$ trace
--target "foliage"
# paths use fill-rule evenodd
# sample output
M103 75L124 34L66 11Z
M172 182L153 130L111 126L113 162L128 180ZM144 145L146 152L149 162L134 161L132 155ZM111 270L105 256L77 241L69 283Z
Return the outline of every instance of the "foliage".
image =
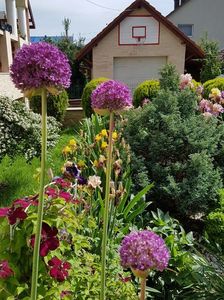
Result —
M180 80L178 72L177 73L175 65L169 64L167 64L161 69L160 74L160 88L164 90L173 91L173 92L178 91L179 87L179 84Z
M40 261L40 269L38 294L40 299L60 299L64 294L68 295L66 299L98 299L100 288L100 259L98 255L94 253L94 245L98 242L92 233L97 226L95 219L90 216L88 210L83 203L76 201L76 197L74 189L67 180L57 182L53 182L46 188L44 214L44 221L45 227L49 230L54 230L54 236L50 233L46 233L46 236L41 241L42 249L49 249L42 254ZM0 255L1 259L8 261L10 269L15 273L13 277L9 274L4 278L0 278L0 299L9 299L16 297L22 300L29 299L30 292L29 288L31 276L32 256L32 243L37 206L36 205L37 197L28 197L13 203L11 209L20 208L25 214L22 221L21 214L17 216L17 221L10 226L8 216L4 217L1 211L0 226L0 232L1 244ZM129 275L123 272L118 262L119 261L115 246L111 243L108 259L109 260L107 272L107 299L138 299L132 282L124 280ZM50 271L49 261L56 257L64 263L66 263L68 270L62 268L57 270L56 274ZM52 247L53 240L57 242L57 246ZM50 194L53 188L57 195Z
M93 190L91 195L90 210L91 215L98 219L99 228L97 230L98 233L101 226L104 207L102 205L105 194L106 168L106 164L108 140L108 121L107 117L100 117L94 113L91 119L84 119L76 136L76 140L72 140L64 147L63 152L66 161L74 161L77 166L81 171L81 176L85 178L95 175L101 180L100 188ZM132 182L130 176L130 156L129 147L123 138L122 133L115 130L113 133L113 147L111 181L110 196L109 221L110 225L109 233L109 237L117 238L116 233L120 227L124 235L135 220L140 217L144 210L150 203L144 199L146 193L154 186L148 181L144 188L139 191L135 196L131 194L131 190ZM83 197L87 199L88 195L83 188Z
M151 216L148 214L145 218L145 225L148 225L148 229L160 235L165 240L166 244L170 250L171 257L169 263L169 268L162 273L152 271L148 279L149 290L152 298L157 300L162 299L220 299L221 292L222 288L217 283L223 283L223 279L200 252L196 248L196 242L193 236L192 232L186 233L178 221L169 216L169 213L164 213L157 208L157 212L151 212ZM217 295L217 298L206 298L206 295ZM215 285L215 280L210 282L211 278L218 280ZM201 298L198 295L204 296Z
M191 215L197 213L207 213L214 209L217 205L217 190L222 187L222 183L220 169L222 165L221 159L223 151L222 141L224 132L224 125L218 121L216 117L207 119L197 113L197 95L187 87L185 89L174 93L167 90L161 90L153 102L140 109L131 111L127 114L128 120L128 124L126 130L126 139L135 155L147 169L149 179L155 182L155 187L151 192L151 196L154 202L164 209L183 215ZM139 172L139 165L132 164L132 171L134 175ZM143 176L146 176L145 170Z
M221 91L223 91L224 89L224 78L217 78L210 80L206 81L203 85L204 89L204 95L207 99L208 98L210 93L213 88L217 88Z
M82 98L82 105L84 112L85 116L90 118L93 112L91 105L91 95L94 90L95 90L98 85L108 80L109 79L105 78L101 77L103 78L92 79L89 83L87 83L83 91Z
M143 100L146 99L152 100L158 93L159 89L159 81L155 80L146 80L137 86L134 92L133 99L133 103L134 107L142 106Z
M38 180L39 176L40 161L39 158L33 158L28 164L25 159L22 155L11 158L5 156L0 164L0 191L1 197L0 206L9 205L13 200L22 196L29 195L37 192L39 184ZM63 157L61 157L61 150L64 144L74 136L74 130L66 130L61 133L59 140L55 147L49 151L48 156L48 168L51 168L53 174L59 174L64 161Z
M56 118L57 121L62 122L64 118L68 104L68 96L67 92L64 90L57 95L48 94L47 97L47 114ZM31 98L30 103L31 109L36 113L42 114L41 113L41 97L39 96L35 96Z
M196 92L197 88L198 88L202 86L202 83L197 81L193 79L192 80L193 86L193 90L195 90Z
M224 210L220 209L217 209L209 214L207 217L206 224L206 232L208 236L210 241L214 241L213 242L218 244L222 250L223 252L224 246L223 236L224 232Z
M215 41L209 41L206 35L205 37L201 39L201 47L204 51L205 53L205 57L203 61L200 77L201 82L203 83L209 80L213 79L221 74L221 62L219 56L219 47L217 42Z
M40 155L41 145L40 135L41 127L41 119L40 115L34 113L27 109L23 103L19 101L14 101L8 98L0 97L0 160L7 154L8 156L13 157L17 154L23 154L27 160L29 160L36 156L38 157ZM52 117L48 117L48 148L53 147L56 143L59 137L60 124Z

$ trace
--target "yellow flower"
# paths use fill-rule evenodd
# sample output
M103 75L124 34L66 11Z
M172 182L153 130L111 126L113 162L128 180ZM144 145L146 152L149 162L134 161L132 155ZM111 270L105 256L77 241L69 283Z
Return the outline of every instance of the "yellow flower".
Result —
M212 88L211 92L211 96L216 97L221 97L221 91L217 88Z
M78 168L84 168L85 166L85 162L83 160L79 160L77 164Z
M118 135L116 131L115 130L112 134L112 137L115 141L118 137Z
M63 151L62 151L65 155L71 153L72 153L72 149L68 146L67 146L65 147L64 147Z
M75 139L71 139L69 142L69 146L73 146L73 147L77 145L75 144L77 144Z
M107 148L108 145L106 141L105 143L104 140L101 144L101 149L103 149Z
M101 140L101 138L102 138L100 134L97 134L95 137L95 141L97 142Z
M107 131L108 130L104 129L100 131L102 132L100 133L103 137L107 137L108 135Z
M98 167L99 164L97 160L94 160L93 165L94 167Z

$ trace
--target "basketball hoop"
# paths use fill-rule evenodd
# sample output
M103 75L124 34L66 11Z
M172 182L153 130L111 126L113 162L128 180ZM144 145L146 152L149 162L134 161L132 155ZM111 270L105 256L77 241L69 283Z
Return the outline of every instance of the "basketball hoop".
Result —
M144 45L146 38L144 37L139 37L135 38L136 42L136 46L139 46Z

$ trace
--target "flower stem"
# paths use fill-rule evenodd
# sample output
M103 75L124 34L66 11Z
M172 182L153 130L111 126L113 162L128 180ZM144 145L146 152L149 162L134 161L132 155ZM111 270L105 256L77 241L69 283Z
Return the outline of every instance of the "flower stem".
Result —
M113 149L112 140L112 135L114 123L113 121L114 119L114 113L110 112L109 133L109 139L107 153L107 158L106 177L105 198L104 210L103 227L102 247L101 266L101 287L100 300L105 300L106 290L106 253L108 234L108 225L109 205L110 189L110 185L112 162L112 153Z
M142 277L141 280L141 287L140 296L140 300L145 300L145 296L146 286L146 278L148 277Z
M33 257L32 277L31 296L31 300L36 300L37 298L37 290L39 262L39 253L41 237L42 222L43 218L44 196L44 189L45 175L46 163L47 141L47 94L46 89L43 89L42 92L41 96L42 108L42 134L41 157L41 166L40 183L40 187L38 207L37 220L35 236L34 252Z

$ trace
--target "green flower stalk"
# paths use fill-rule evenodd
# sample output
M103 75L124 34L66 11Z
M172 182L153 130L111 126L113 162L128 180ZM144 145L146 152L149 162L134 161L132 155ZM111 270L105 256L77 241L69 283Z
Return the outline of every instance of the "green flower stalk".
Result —
M25 96L41 95L42 107L42 130L41 153L41 163L40 186L38 207L37 220L35 231L35 238L33 260L31 295L31 300L36 300L38 295L37 292L38 277L39 271L39 265L41 234L42 224L43 218L44 198L45 191L44 190L45 176L47 156L47 91L51 93L57 93L64 88L69 87L70 83L71 71L68 62L68 60L62 52L54 46L47 43L42 42L37 44L25 45L17 52L10 70L10 74L15 86L23 92Z
M109 138L107 152L106 182L105 193L105 202L104 207L103 226L102 246L101 263L101 287L100 300L106 300L106 274L107 252L108 230L109 206L110 190L110 186L112 163L112 153L113 151L112 136L114 124L114 113L119 112L131 107L132 100L130 90L125 86L119 82L112 80L110 80L103 83L96 88L93 92L91 96L91 102L93 110L97 113L101 115L110 115L109 128Z

